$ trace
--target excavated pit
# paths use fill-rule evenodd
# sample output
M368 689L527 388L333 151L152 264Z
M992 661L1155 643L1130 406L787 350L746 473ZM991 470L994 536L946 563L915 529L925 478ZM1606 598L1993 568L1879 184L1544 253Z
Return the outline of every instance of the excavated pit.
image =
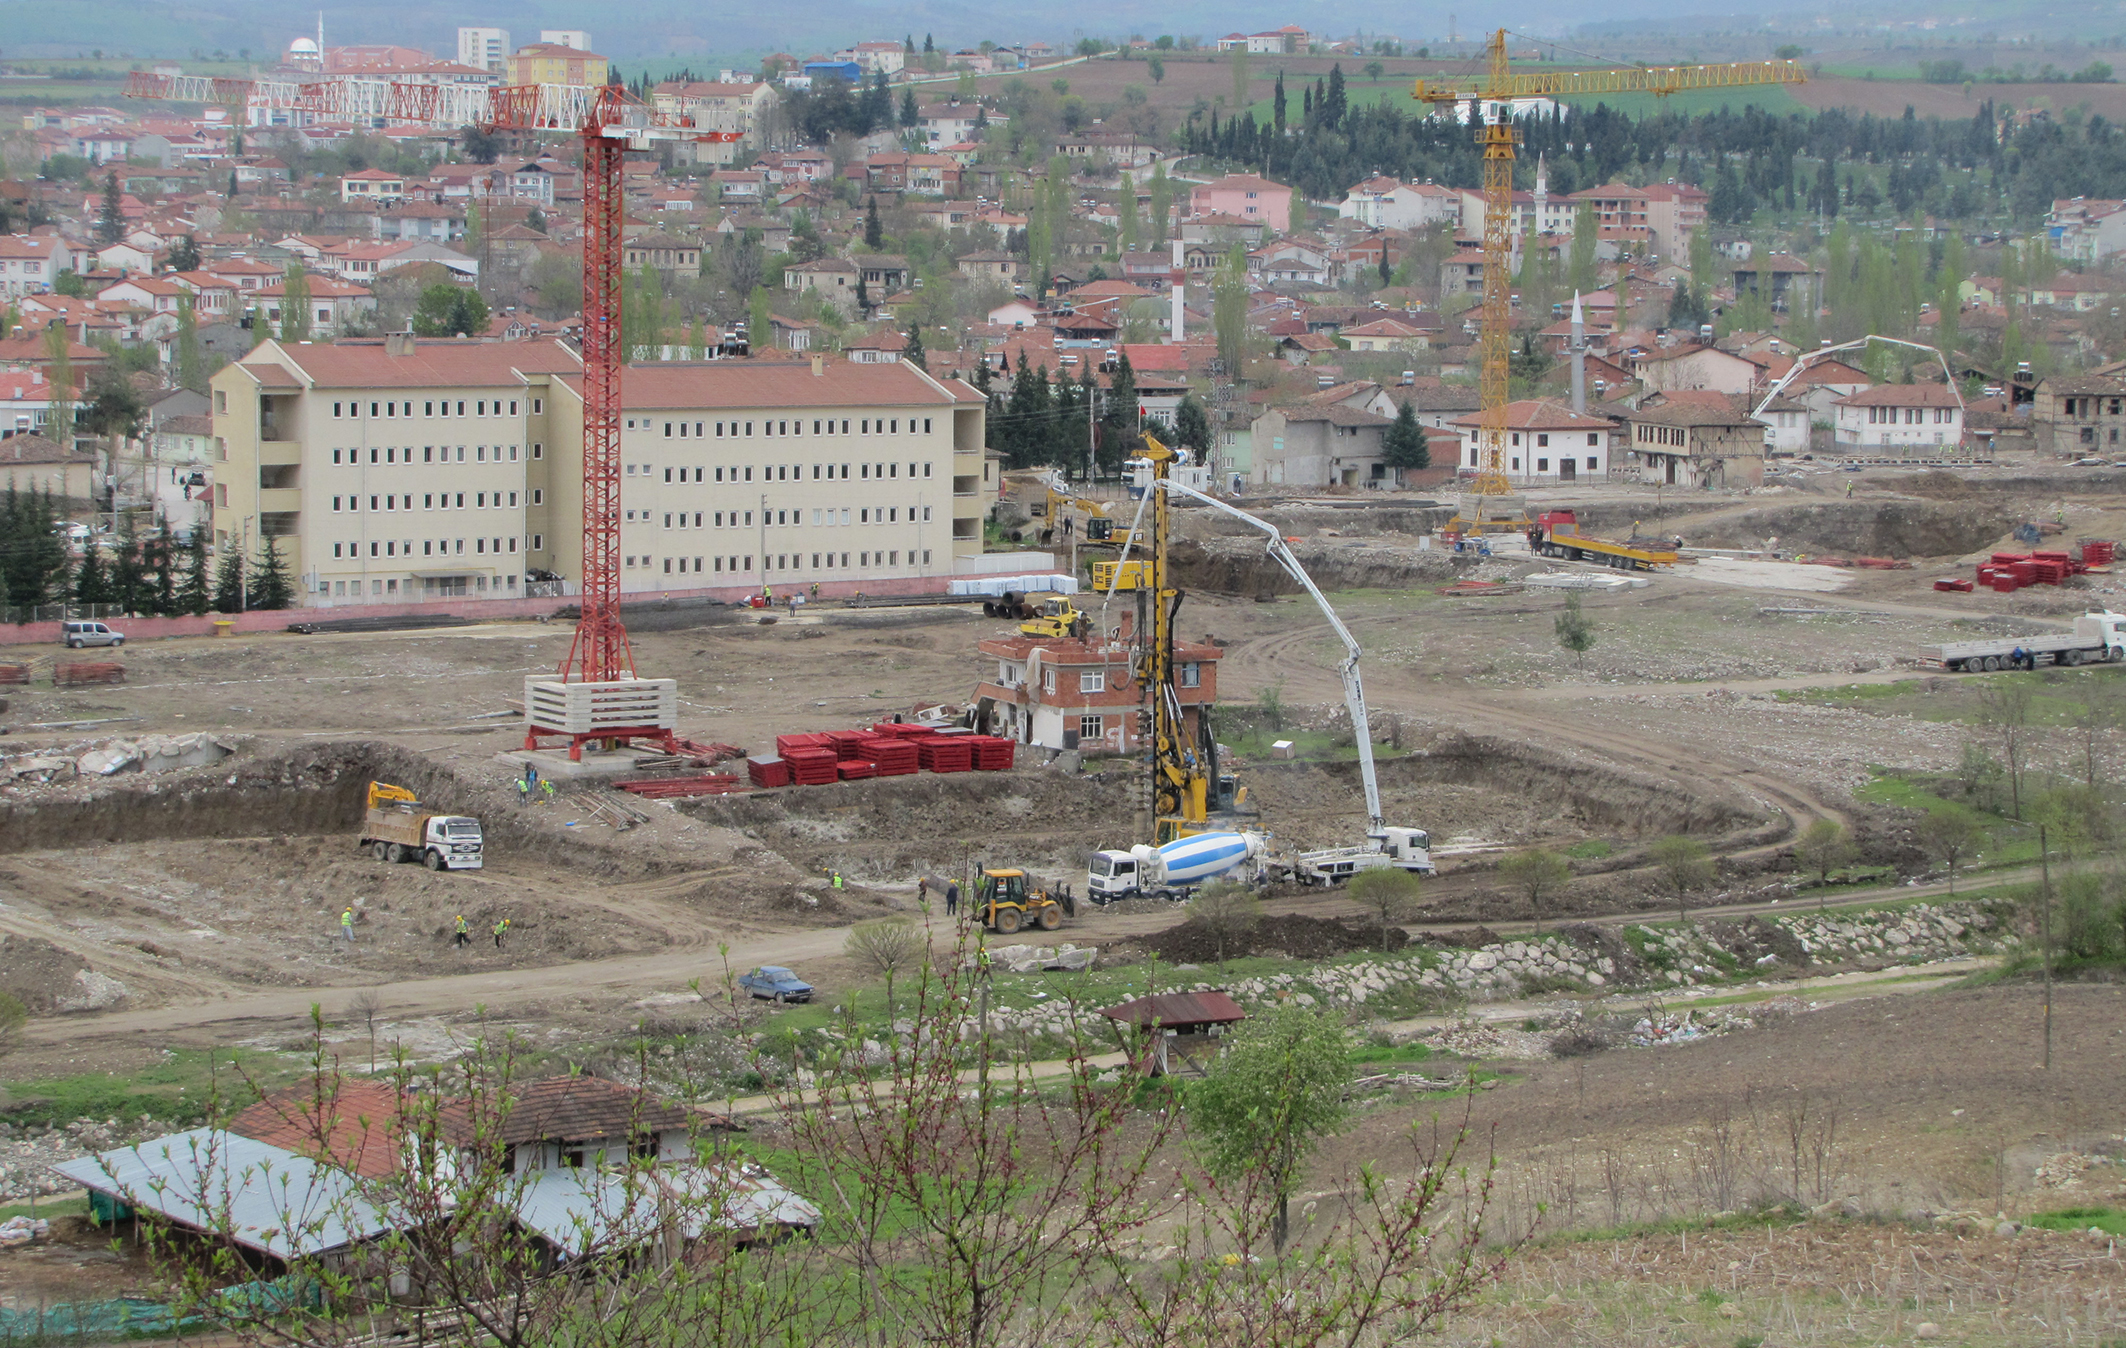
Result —
M1636 520L1649 533L1681 532L1690 547L1762 548L1775 538L1780 550L1905 558L1957 557L1994 545L2021 516L1994 498L1955 500L1833 500L1712 514L1687 498L1658 507L1649 504L1588 506L1575 511L1583 529L1596 536L1622 536Z

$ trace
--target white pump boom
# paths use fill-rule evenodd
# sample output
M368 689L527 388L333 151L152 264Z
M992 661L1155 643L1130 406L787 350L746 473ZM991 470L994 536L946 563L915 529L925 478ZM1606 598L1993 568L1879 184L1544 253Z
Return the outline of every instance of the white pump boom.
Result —
M1359 668L1361 647L1297 559L1274 525L1172 478L1153 479L1156 488L1208 505L1266 534L1268 554L1312 597L1346 648L1346 655L1339 667L1344 686L1346 706L1351 719L1363 783L1368 823L1367 838L1379 841L1386 835L1370 737L1370 729Z

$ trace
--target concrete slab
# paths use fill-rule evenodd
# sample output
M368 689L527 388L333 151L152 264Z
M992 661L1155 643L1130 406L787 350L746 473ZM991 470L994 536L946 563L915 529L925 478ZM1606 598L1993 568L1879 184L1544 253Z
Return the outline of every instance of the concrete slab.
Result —
M638 759L654 756L657 751L630 749L600 754L586 747L581 761L571 761L565 749L527 751L519 749L496 754L496 760L511 767L520 777L526 765L535 765L541 776L555 781L596 780L636 772Z

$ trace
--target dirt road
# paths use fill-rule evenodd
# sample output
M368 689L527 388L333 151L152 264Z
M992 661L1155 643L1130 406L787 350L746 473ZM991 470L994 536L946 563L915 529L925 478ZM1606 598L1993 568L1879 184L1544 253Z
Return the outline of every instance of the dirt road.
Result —
M154 1034L172 1039L218 1042L307 1023L313 1004L331 1018L341 1015L357 997L374 994L381 1010L395 1017L459 1013L479 1004L493 1008L528 999L602 993L620 1000L679 990L696 980L709 989L720 985L726 969L734 976L764 962L800 967L841 957L849 926L748 937L721 946L706 939L668 952L487 972L388 981L374 984L264 992L227 992L215 1000L135 1012L117 1012L32 1021L28 1036L39 1043L79 1042L92 1037ZM1183 909L1123 914L1084 909L1068 937L1093 944L1160 931L1186 917ZM1361 917L1361 908L1345 897L1310 896L1275 900L1264 906L1267 913L1336 917ZM1942 896L1949 891L1946 883L1879 887L1840 894L1839 906ZM1693 907L1692 918L1729 918L1806 908L1806 900ZM1481 924L1504 936L1537 930L1536 923L1507 921ZM2036 878L2035 867L1987 876L1989 883L2022 883ZM1635 911L1597 916L1588 920L1646 920L1652 915ZM1419 922L1427 930L1463 930L1479 924ZM1961 881L1968 891L1974 877Z

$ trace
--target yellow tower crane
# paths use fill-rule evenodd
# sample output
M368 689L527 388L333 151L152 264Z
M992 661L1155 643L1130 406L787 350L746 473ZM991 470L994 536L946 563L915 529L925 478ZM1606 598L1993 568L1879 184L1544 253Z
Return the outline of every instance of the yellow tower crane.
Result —
M1604 93L1650 93L1661 97L1688 90L1806 82L1798 62L1781 61L1600 70L1513 72L1509 66L1506 29L1499 29L1488 42L1487 74L1417 80L1412 97L1440 108L1473 102L1478 143L1482 146L1485 202L1483 296L1480 343L1481 365L1480 455L1473 513L1466 504L1447 528L1464 533L1518 531L1526 522L1499 514L1487 519L1487 498L1504 497L1512 491L1505 470L1511 315L1511 261L1514 218L1512 191L1517 134L1513 113L1514 100Z

